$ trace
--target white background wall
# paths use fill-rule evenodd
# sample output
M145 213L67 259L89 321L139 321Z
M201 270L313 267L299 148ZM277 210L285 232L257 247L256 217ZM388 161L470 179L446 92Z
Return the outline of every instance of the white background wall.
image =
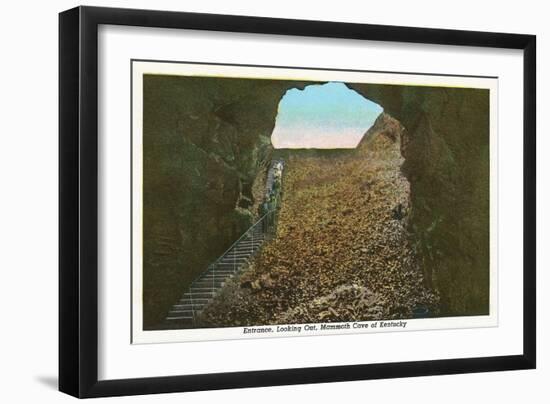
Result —
M2 9L1 35L0 92L0 280L0 401L8 403L28 402L55 403L69 402L70 398L56 391L57 377L57 27L57 13L79 4L63 0L54 3L34 1L4 2ZM176 402L203 403L221 400L247 402L261 400L266 403L308 401L321 403L347 400L362 402L421 402L425 403L502 402L543 402L549 394L544 387L550 376L550 359L547 342L550 337L550 328L545 320L550 302L548 275L544 270L550 259L550 234L545 228L550 222L547 207L550 201L548 174L550 161L543 153L549 148L547 111L550 107L550 79L544 73L550 71L550 27L545 2L527 0L516 2L462 0L453 2L396 0L383 2L342 0L323 3L319 1L276 0L269 2L255 0L123 1L89 1L88 5L143 8L281 17L443 28L530 33L538 35L538 228L538 264L539 347L538 370L312 385L149 396L110 399L110 402Z

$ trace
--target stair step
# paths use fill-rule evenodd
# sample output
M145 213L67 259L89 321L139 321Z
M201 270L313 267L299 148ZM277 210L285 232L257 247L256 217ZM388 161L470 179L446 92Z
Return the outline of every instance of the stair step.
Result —
M232 271L231 273L222 273L215 271L210 271L203 273L199 279L201 279L205 277L212 278L212 277L217 278L222 278L224 279L232 276L233 275Z
M211 281L213 278L217 280L221 280L228 279L232 278L236 272L231 272L233 273L225 274L221 274L207 273L203 274L200 278L197 279L197 281L200 280L207 278Z
M204 275L197 280L198 281L218 282L222 282L231 278L231 276L214 276Z
M220 263L217 265L217 269L218 269L221 271L230 271L233 273L237 272L242 266L241 264L245 263L244 262L244 261L241 263L237 263L235 266L234 263Z
M222 257L221 260L226 259L241 259L246 258L250 255L252 250L250 249L246 250L244 250L238 253L230 253Z
M182 316L193 317L193 310L185 310L173 309L169 311L168 317L177 316ZM200 310L195 310L195 315L198 311Z
M177 310L183 310L198 311L202 310L205 305L209 303L209 301L204 302L199 304L195 303L194 304L188 303L179 303L172 306L172 311Z
M181 298L178 304L189 304L199 306L197 305L205 304L212 300L212 298L183 298L182 300Z
M235 272L239 270L248 260L243 260L245 261L237 262L221 262L217 264L217 269L226 271L231 271Z
M222 259L227 258L232 258L230 259L236 258L247 257L255 251L256 251L256 249L250 248L243 248L241 250L229 253L226 255L224 255Z
M249 252L248 254L240 256L232 257L234 256L227 256L221 259L218 263L223 261L228 262L228 261L235 262L244 261L248 259L248 258L253 254Z
M264 242L263 238L261 239L259 239L255 238L254 241L250 240L251 241L245 241L241 243L240 243L236 246L237 248L242 247L252 247L250 246L259 247Z
M223 266L227 268L233 267L233 266L237 267L246 262L247 262L249 257L248 257L244 259L239 259L235 260L231 259L225 260L225 259L218 262L217 264L218 268L219 266Z
M183 298L179 301L181 301L185 299L192 299L193 301L201 299L206 299L210 300L214 297L214 293L210 292L188 292L184 293Z
M183 320L188 321L192 321L194 317L190 316L178 316L180 315L170 316L170 315L165 319L168 321L179 321Z
M240 251L235 253L230 253L224 256L222 259L232 259L236 258L237 259L241 258L245 258L249 257L254 250L250 249L244 249Z
M229 278L233 276L236 272L232 271L221 272L215 271L210 271L204 274L203 274L201 278L204 277Z
M225 258L221 260L216 263L216 267L222 264L226 266L232 265L234 264L238 265L241 264L249 259L251 255L247 256L249 257L237 258L238 259L229 258Z
M185 316L186 314L195 312L195 314L196 314L203 310L204 306L200 306L200 307L196 306L180 305L174 305L171 310L170 309L169 315L183 313Z
M241 250L240 252L236 253L228 253L227 255L223 256L222 260L224 259L228 259L228 258L232 259L236 258L237 260L240 259L248 257L251 253L252 249L249 249L245 250Z
M210 290L219 288L223 286L224 282L218 280L213 282L213 281L206 280L204 281L200 280L202 281L197 281L194 286L205 288L211 287L210 288L212 289Z
M246 261L247 260L233 261L222 261L224 260L220 261L216 264L216 268L224 267L223 268L223 270L228 270L234 266L238 267L238 266Z
M240 253L238 252L248 251L260 248L261 244L257 243L251 243L249 244L241 244L237 246L235 246L230 252L229 250L228 254Z
M241 255L235 256L231 255L225 256L219 261L218 262L231 260L232 261L246 260L251 255L250 251L249 253L245 255Z
M226 275L230 275L234 274L233 267L239 267L239 265L246 261L242 261L239 263L240 262L223 263L222 267L220 267L221 262L216 265L215 267L211 267L209 270L204 272L203 275L206 274Z
M208 273L213 272L222 274L225 273L233 273L233 267L235 263L233 262L229 263L225 263L224 262L223 267L224 268L220 267L221 261L215 265L211 266L205 273ZM238 267L240 263L236 263L235 267Z
M213 291L209 288L199 288L191 286L183 295L184 296L191 296L195 297L196 295L207 295L212 296ZM196 296L198 297L200 297L200 296Z
M259 249L259 247L257 248L248 247L244 247L232 252L231 252L225 255L224 258L229 257L235 257L248 256L250 255Z
M227 267L225 268L220 268L216 265L215 267L211 267L206 273L226 274L229 275L234 274L234 270L233 272L232 268Z
M213 297L205 298L195 298L191 299L191 298L186 297L181 299L176 304L180 305L183 304L188 304L192 305L197 306L209 303L211 300L212 302Z

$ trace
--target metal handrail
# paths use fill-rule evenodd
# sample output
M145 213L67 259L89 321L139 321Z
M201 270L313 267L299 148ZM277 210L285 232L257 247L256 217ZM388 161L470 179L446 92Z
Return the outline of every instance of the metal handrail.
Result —
M217 260L210 264L207 269L216 264L226 256L241 240L247 236L250 231L254 228L261 222L270 214L275 212L279 206L280 200L280 191L277 197L277 202L275 208L268 211L253 224L248 228L246 232L241 235L223 254L219 256ZM281 184L280 189L282 189L282 176L281 179Z
M212 263L207 266L206 271L215 266L224 258L230 253L233 248L249 234L251 230L254 230L259 223L264 221L267 216L275 212L275 208L265 213L261 218L248 228L246 232L241 235L227 250ZM190 284L189 289L201 278L205 271L198 274ZM191 305L191 309L193 316L193 321L195 321L195 312L193 298L191 293L190 295ZM213 278L213 285L215 282L215 276ZM213 273L215 274L215 269Z
M246 232L242 234L240 238L235 241L223 254L218 257L218 259L209 265L208 268L212 267L211 266L216 264L224 258L237 244L247 236L249 232L253 229L261 222L271 213L275 210L271 210L267 212L261 217L261 218L248 228Z

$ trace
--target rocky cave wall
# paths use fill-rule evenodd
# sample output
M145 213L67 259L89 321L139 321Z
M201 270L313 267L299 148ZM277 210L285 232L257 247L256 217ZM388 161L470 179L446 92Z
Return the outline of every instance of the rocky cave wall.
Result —
M441 294L441 315L461 315L488 314L489 306L489 90L478 89L354 84L350 86L384 107L385 111L402 123L406 129L402 150L405 162L402 168L411 185L412 210L410 220L410 231L421 258L426 278Z
M234 242L252 223L254 217L252 185L257 175L263 175L272 151L270 136L274 126L278 103L286 90L292 87L303 87L302 83L291 81L232 79L144 75L143 135L144 176L143 180L144 260L143 276L144 292L144 329L155 328L162 322L171 305L177 301L185 287Z
M256 176L262 175L272 152L270 140L279 101L286 90L312 83L289 81L231 79L145 75L144 83L144 328L155 328L186 286L216 258L251 224L253 219L251 186ZM488 109L488 91L467 89L348 84L351 88L384 107L385 111L400 121L407 128L402 150L406 160L403 169L411 185L412 206L410 230L423 261L427 280L441 292L444 314L485 313L488 308Z

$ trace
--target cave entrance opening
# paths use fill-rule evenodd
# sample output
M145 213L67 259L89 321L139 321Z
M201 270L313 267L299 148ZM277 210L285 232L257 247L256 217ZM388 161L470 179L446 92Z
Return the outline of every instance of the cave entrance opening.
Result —
M367 99L341 82L329 82L322 84L313 84L306 86L303 90L296 88L289 89L280 100L274 128L271 137L272 146L276 149L354 149L361 141L364 135L373 125L378 117L384 110L381 106Z

